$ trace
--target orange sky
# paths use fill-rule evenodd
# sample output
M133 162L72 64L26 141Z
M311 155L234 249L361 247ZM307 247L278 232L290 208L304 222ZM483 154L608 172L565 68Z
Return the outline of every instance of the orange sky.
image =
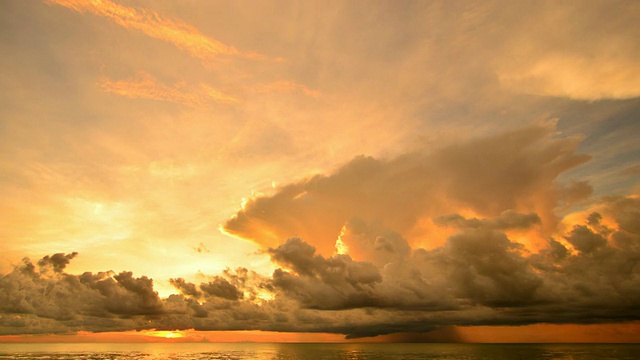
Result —
M635 2L588 1L580 4L537 1L504 4L481 1L335 2L285 3L265 0L251 3L126 0L33 0L0 4L1 95L0 118L0 333L0 341L144 341L167 340L144 331L173 328L187 335L170 341L338 341L436 339L489 342L552 341L638 341L640 219L640 120L640 10Z
M485 343L640 343L640 324L635 322L626 324L568 325L539 324L519 327L503 326L452 327L425 334L400 333L367 338L346 340L342 335L326 333L289 333L262 331L200 331L190 330L123 332L92 333L83 331L73 335L8 335L0 336L0 342L15 343L67 343L123 342L127 343L140 342L293 342L325 342L332 343L355 342L462 342Z

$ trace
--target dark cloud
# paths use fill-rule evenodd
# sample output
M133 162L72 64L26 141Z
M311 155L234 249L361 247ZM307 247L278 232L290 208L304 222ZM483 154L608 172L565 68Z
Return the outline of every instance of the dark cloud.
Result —
M72 275L64 273L61 267L78 254L73 253L68 255L60 254L45 257L37 262L37 268L27 259L12 272L0 278L0 309L3 314L15 314L16 318L32 317L57 321L56 325L64 329L70 325L84 323L85 319L99 318L103 322L114 321L118 324L117 318L129 318L139 316L159 315L163 313L163 304L154 289L152 280L144 276L136 279L130 272L112 273L99 273L95 274L87 272L81 275ZM58 270L53 272L47 271L51 267ZM34 332L40 332L37 328Z
M225 279L220 277L216 277L215 280L210 282L201 284L200 288L205 294L222 298L229 300L237 300L242 299L243 293Z
M282 245L275 249L269 249L272 259L279 264L291 269L291 272L278 268L273 275L273 285L284 292L287 296L297 300L304 308L323 309L343 309L377 305L378 300L373 296L375 284L383 279L378 270L373 264L366 262L356 262L346 255L338 255L328 258L315 254L315 248L297 238L292 238Z
M192 283L188 283L182 278L173 278L169 280L171 284L183 294L197 298L201 297L201 292L197 290L196 285Z
M214 276L207 282L203 282L198 285L186 281L182 278L178 278L170 279L170 283L184 295L199 300L210 300L216 298L233 301L245 300L254 301L258 298L259 294L262 289L271 289L270 285L266 284L265 279L256 273L245 268L238 268L233 271L229 269L224 270L221 276Z
M173 295L168 300L173 307L173 311L179 310L178 312L189 314L198 318L203 318L207 317L209 312L212 308L228 308L231 306L230 302L237 302L243 299L244 295L242 291L232 284L226 279L220 276L216 276L212 281L198 285L187 282L183 278L171 279L170 282L183 294L179 296Z
M565 239L574 246L575 249L582 253L588 254L593 252L606 245L606 240L604 236L600 234L594 232L585 225L576 225L571 231L568 236L565 236Z
M640 198L636 197L614 197L609 200L611 205L608 211L615 219L621 231L628 235L636 234L640 234L640 215Z
M598 323L640 320L640 199L635 196L602 198L576 222L546 238L546 245L535 253L506 234L537 231L556 218L545 216L527 206L549 212L554 204L563 207L562 187L555 186L553 180L561 170L582 160L573 154L573 141L551 138L544 126L495 138L520 155L493 168L489 161L482 167L501 178L494 180L472 165L470 172L431 165L438 159L494 158L488 144L479 141L468 146L469 154L458 148L423 156L413 155L387 162L360 157L328 177L319 177L284 187L273 196L255 199L235 220L265 225L276 233L290 225L297 231L319 229L324 221L337 227L336 233L321 232L310 241L297 236L264 249L278 268L268 277L244 268L228 269L197 284L178 277L170 281L181 293L162 300L154 289L153 280L145 276L135 277L130 271L69 274L65 268L77 253L47 255L35 263L26 258L0 280L0 333L6 334L163 329L295 331L340 333L352 338L398 333L431 333L436 338L456 338L447 329L454 325L519 325L537 323ZM403 233L422 216L451 232L440 246L424 247L408 241ZM479 194L469 198L457 193L462 176L470 178ZM474 209L475 217L465 217L443 205L445 200ZM524 178L502 179L502 166L510 166ZM317 243L328 249L339 238L345 252L323 253ZM515 151L515 144L521 144L530 150ZM444 180L437 180L427 174L440 174ZM504 184L507 195L497 194ZM496 194L495 203L489 203L491 193ZM535 140L525 138L524 134L539 138ZM529 199L523 202L511 196ZM394 224L404 231L388 227Z
M50 267L54 271L59 273L63 271L64 269L74 257L78 255L77 251L70 254L57 253L51 256L46 256L42 258L42 259L38 261L38 265L43 269Z
M455 297L466 299L471 302L484 305L505 307L525 305L534 299L535 292L542 285L542 281L529 267L526 260L519 252L523 247L519 244L512 242L502 232L478 230L466 232L452 236L442 249L426 254L423 259L433 267L444 269L447 282Z
M457 214L453 214L441 216L434 219L435 223L442 226L450 226L462 229L481 229L479 228L504 230L513 229L526 229L541 222L540 218L536 213L522 214L516 212L512 210L507 210L500 214L498 217L489 219L476 219L478 218L467 219L462 216Z
M424 333L441 329L429 335L398 335L399 339L455 338L456 334L445 329L453 325L519 325L537 323L598 323L640 320L640 233L634 221L640 210L640 201L633 197L607 198L581 225L577 224L560 239L549 239L547 248L531 254L494 226L464 226L442 246L429 250L408 247L399 234L355 220L344 233L346 240L371 246L370 253L361 252L362 258L380 252L397 254L374 262L355 260L348 255L323 256L311 245L296 237L266 251L280 267L268 278L242 268L228 270L197 286L179 278L171 281L183 293L159 300L150 278L133 276L130 272L70 274L43 270L53 256L35 266L28 258L0 279L0 332L5 333L62 333L81 330L96 331L145 329L252 330L331 332L344 334L351 338L398 333ZM516 225L536 223L534 215L509 213L481 220L486 224ZM259 293L266 290L273 293L273 298L260 298ZM377 248L381 238L390 239ZM504 219L527 220L510 222Z
M291 270L277 269L273 275L273 285L288 297L298 301L303 308L339 310L360 307L436 310L460 310L468 306L511 307L525 306L535 300L537 290L542 284L542 279L532 270L527 259L521 255L522 245L512 242L501 232L483 229L467 231L451 237L443 247L429 251L417 249L407 256L385 264L381 270L369 262L352 260L348 255L338 255L328 258L315 254L315 249L299 239L291 239L276 249L269 250L274 261Z

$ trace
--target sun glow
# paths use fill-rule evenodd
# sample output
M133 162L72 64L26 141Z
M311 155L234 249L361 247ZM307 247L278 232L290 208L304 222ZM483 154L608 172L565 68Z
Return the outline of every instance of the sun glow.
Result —
M340 233L335 243L335 245L336 253L339 254L344 255L342 254L347 254L349 250L348 246L343 242L342 237L346 234L347 228L345 224L341 229Z
M267 302L271 301L275 299L275 294L269 291L262 289L258 291L256 295L257 303L261 304Z
M177 339L185 337L186 335L184 331L175 330L169 331L160 331L152 330L150 331L145 331L141 334L143 335L150 336L161 338L170 339Z

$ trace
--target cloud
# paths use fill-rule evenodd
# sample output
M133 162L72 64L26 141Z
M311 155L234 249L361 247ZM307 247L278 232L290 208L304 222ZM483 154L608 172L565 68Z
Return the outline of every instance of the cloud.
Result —
M99 82L99 85L104 91L128 98L137 98L157 100L170 102L192 107L214 103L221 105L234 105L239 103L239 100L231 96L204 84L197 87L188 86L184 83L180 83L170 86L158 83L156 79L144 72L140 72L135 78L124 80L112 81L103 77Z
M357 218L353 218L344 225L339 236L340 241L344 247L344 253L348 253L352 257L358 260L365 259L380 267L392 262L401 262L409 256L410 251L410 247L405 239L399 233L381 227L374 223L367 223L362 220Z
M337 255L327 258L315 254L315 249L299 239L290 239L278 248L268 250L274 261L289 270L277 269L273 275L273 285L307 309L340 310L365 307L421 310L425 311L464 310L475 306L516 307L535 301L534 294L543 282L528 265L527 261L519 252L523 246L509 240L503 233L487 230L475 230L458 234L449 238L444 246L430 251L419 249L381 265L375 266L367 261L354 261L347 255Z
M197 289L196 285L191 283L187 283L183 278L170 278L170 283L183 294L197 298L199 298L202 293Z
M501 85L511 90L535 95L561 97L577 100L626 99L640 96L640 82L637 75L640 70L640 48L635 40L640 34L636 25L639 19L637 5L631 2L616 2L616 6L598 1L590 1L583 4L546 2L534 5L523 3L515 7L516 11L527 14L526 20L512 20L513 8L494 9L496 13L510 23L504 29L510 33L504 35L504 40L499 49L504 56L495 59L497 77Z
M282 80L260 85L253 87L252 92L259 94L266 93L296 93L298 92L313 98L317 98L321 96L321 94L319 91L310 89L306 86L289 80Z
M301 331L339 333L351 338L397 333L421 333L452 326L497 325L519 325L539 323L574 324L594 324L640 320L636 310L640 305L640 229L636 222L640 209L640 197L603 197L582 223L577 223L560 238L549 238L547 247L533 254L491 224L503 224L505 218L523 220L527 224L535 223L533 215L504 214L482 220L486 226L463 226L441 246L429 250L417 247L408 247L399 234L357 220L351 221L345 230L345 242L352 246L380 243L356 260L344 253L326 257L317 253L315 247L296 237L266 251L278 267L271 276L261 276L246 269L227 270L198 286L179 278L172 281L182 294L160 299L153 289L153 281L145 276L135 278L130 272L69 274L63 271L50 271L52 264L65 264L76 255L56 254L42 258L35 266L28 258L0 279L0 332L4 334L161 329ZM376 252L395 255L386 257L375 256ZM272 297L258 297L264 291L271 293Z
M584 225L576 225L571 231L565 238L573 247L581 253L587 254L592 253L596 251L600 248L606 245L606 241L605 237L600 234L594 233L591 229Z
M93 0L47 0L48 2L66 7L78 12L87 12L107 18L124 28L138 30L151 37L170 43L187 52L192 56L205 61L216 60L227 57L239 57L262 60L266 58L262 55L250 52L242 52L233 47L205 35L193 27L180 21L166 18L157 13L146 10L123 6L108 0L97 1Z
M450 284L456 297L462 298L480 304L494 307L515 307L522 306L535 301L535 293L542 284L542 280L528 265L526 259L518 252L522 249L522 245L511 241L504 233L488 230L475 230L457 234L449 238L443 248L430 253L423 254L423 260L432 267L444 269L447 278L446 283Z
M618 59L599 56L595 59L581 55L571 55L562 54L545 56L532 63L519 66L499 73L499 81L508 88L530 94L548 96L567 97L572 99L593 101L603 99L628 99L640 96L640 82L636 76L640 70L637 64L638 59Z
M478 218L467 219L458 214L453 214L441 216L434 219L434 221L437 225L446 226L451 226L462 229L476 229L480 228L508 230L509 229L526 229L536 224L540 224L540 219L538 215L534 213L525 214L521 214L511 210L506 210L497 217L492 219L476 219Z
M37 267L26 258L14 271L0 278L0 286L3 290L1 310L5 313L32 315L38 318L72 323L83 319L96 317L105 319L126 318L142 315L157 315L163 313L163 305L153 287L153 281L146 277L134 278L131 272L123 272L116 274L103 272L94 274L87 271L81 275L71 275L63 272L64 267L58 264L66 264L78 253L66 254L59 253L51 256L46 256L37 262ZM47 270L53 265L54 273Z
M243 295L235 286L230 283L225 279L220 277L216 277L214 281L208 283L204 283L200 285L201 290L206 294L222 298L229 300L237 300L242 299Z
M61 273L71 260L79 254L76 252L72 252L74 253L68 254L58 253L51 256L46 256L39 260L37 264L41 269L45 269L50 266L54 272Z
M567 172L587 160L576 152L594 149L594 143L567 136L568 128L598 139L600 166L616 165L611 178L630 166L632 126L620 132L620 124L632 124L638 101L603 101L596 104L569 99L623 98L637 94L637 13L625 3L534 4L420 2L363 7L353 2L324 9L298 4L281 7L280 16L265 16L270 5L254 3L226 13L221 2L179 8L185 22L132 5L138 1L58 1L55 9L34 1L3 5L6 80L3 145L6 150L3 232L7 248L7 262L31 251L41 260L2 269L2 331L66 332L81 329L193 328L204 329L276 329L288 331L337 331L355 336L396 331L423 331L448 324L521 323L540 321L602 321L633 318L637 284L638 216L634 198L609 199L577 221L561 218L592 193L588 182L571 182ZM227 231L261 245L264 266L270 256L277 271L265 277L238 269L191 282L195 271L216 272L225 265L240 266L254 245L211 240L211 230L235 211L236 201L252 188L267 194L250 199L243 210L223 225ZM170 102L198 109L151 107L135 109L141 103L93 92L98 67L110 74L100 82L103 91L119 96ZM497 135L495 128L510 129L545 112L563 113L557 127L544 123ZM283 54L288 62L245 61L253 43L265 54ZM153 294L169 276L180 294L165 300ZM581 172L597 187L602 168ZM423 139L449 144L472 136L476 139L435 149ZM192 246L203 241L211 251L194 257ZM153 75L121 75L140 68L140 59ZM92 23L55 21L61 13ZM517 95L512 92L560 96L563 100ZM264 191L273 180L284 186ZM594 122L617 131L596 130ZM216 67L191 66L227 61ZM95 272L110 265L116 272Z
M280 269L276 270L273 275L273 286L281 290L290 297L296 300L305 308L331 310L335 310L373 306L378 302L371 296L376 283L380 282L382 278L378 270L373 264L365 262L354 262L348 255L338 255L328 258L315 254L315 249L300 239L293 238L277 248L268 250L273 260L286 268L291 268L291 272Z
M494 226L503 227L514 226L517 219L514 211L535 212L542 223L542 231L548 236L554 231L557 219L554 209L562 201L571 204L582 197L565 195L576 193L573 186L565 186L554 181L560 174L588 160L588 156L575 153L580 139L556 136L553 122L526 127L515 131L473 140L435 150L425 149L400 156L389 161L362 156L356 158L329 175L319 175L281 187L274 195L252 198L240 212L222 226L225 232L254 241L264 247L273 247L283 239L294 237L303 238L325 255L333 253L336 239L343 225L355 217L368 222L379 222L381 227L392 229L406 236L410 245L419 241L441 244L444 238L433 238L422 227L433 218L463 210L486 217L494 217L506 211Z

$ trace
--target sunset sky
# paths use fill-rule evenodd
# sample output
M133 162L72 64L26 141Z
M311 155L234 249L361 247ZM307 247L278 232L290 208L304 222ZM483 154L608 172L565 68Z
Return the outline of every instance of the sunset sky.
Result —
M197 341L511 341L640 341L640 1L359 1L2 0L0 4L0 341L127 341L134 339Z

